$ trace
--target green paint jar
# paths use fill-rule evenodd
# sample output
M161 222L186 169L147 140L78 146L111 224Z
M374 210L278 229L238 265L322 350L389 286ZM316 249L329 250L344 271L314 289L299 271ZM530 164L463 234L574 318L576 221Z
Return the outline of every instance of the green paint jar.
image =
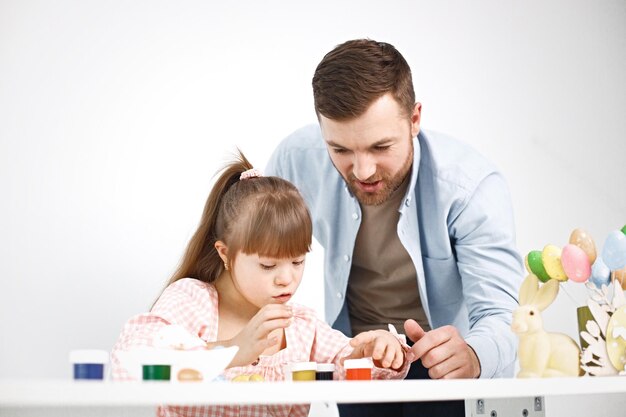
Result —
M143 381L150 380L169 381L171 373L171 365L143 365Z

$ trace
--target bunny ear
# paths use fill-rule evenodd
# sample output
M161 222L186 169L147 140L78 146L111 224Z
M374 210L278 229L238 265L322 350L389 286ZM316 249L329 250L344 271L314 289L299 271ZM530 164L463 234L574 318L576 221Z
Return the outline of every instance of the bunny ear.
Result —
M537 292L539 285L539 281L537 277L533 274L529 274L524 280L520 288L519 297L519 301L520 305L526 305L531 303Z
M531 302L542 312L546 307L552 303L558 294L559 288L559 282L555 279L550 279L547 283L543 284Z

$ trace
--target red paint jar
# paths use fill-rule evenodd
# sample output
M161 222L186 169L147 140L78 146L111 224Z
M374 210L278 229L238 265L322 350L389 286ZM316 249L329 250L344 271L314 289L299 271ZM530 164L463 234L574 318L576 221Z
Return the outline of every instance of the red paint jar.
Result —
M348 359L344 361L344 367L346 371L346 380L372 380L372 373L373 363L371 358L362 358L360 359Z

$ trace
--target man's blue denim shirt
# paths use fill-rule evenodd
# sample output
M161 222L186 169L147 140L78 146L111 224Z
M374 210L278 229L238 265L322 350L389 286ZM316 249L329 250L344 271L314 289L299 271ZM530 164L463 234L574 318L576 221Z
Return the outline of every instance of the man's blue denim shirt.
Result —
M510 329L512 311L518 306L517 297L523 274L522 260L515 247L515 231L511 200L505 180L492 163L466 144L442 134L421 131L414 140L414 158L409 186L399 210L401 214L397 229L398 236L415 264L419 292L426 315L432 328L448 325L454 325L477 354L481 365L481 378L512 377L518 341ZM318 125L309 125L296 131L282 141L271 156L265 174L285 178L297 186L307 203L313 219L314 235L325 250L324 268L325 314L327 321L349 334L350 328L344 303L354 246L361 219L360 205L332 163Z

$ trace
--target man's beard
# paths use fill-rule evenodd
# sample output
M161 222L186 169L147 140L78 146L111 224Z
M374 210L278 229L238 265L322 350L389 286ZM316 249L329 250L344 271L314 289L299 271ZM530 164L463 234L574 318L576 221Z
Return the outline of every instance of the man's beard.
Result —
M370 205L374 206L379 205L387 201L390 197L400 186L409 173L413 162L413 146L411 146L409 154L404 162L402 167L395 176L391 177L388 173L376 173L363 182L370 183L378 181L383 181L383 188L374 193L370 193L362 191L357 184L358 180L351 171L348 178L344 178L349 188L352 193L362 205Z

